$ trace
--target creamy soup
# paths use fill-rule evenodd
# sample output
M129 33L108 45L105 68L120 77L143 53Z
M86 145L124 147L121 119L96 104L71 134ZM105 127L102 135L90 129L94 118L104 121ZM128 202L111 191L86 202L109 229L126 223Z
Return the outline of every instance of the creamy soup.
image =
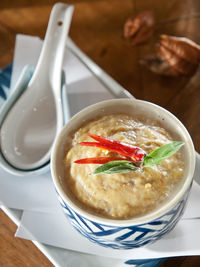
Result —
M75 198L79 205L90 211L103 216L115 219L125 219L135 217L146 214L156 208L168 198L175 188L183 176L183 169L184 165L182 160L180 151L176 153L159 164L151 167L139 167L132 171L126 173L106 174L105 173L93 174L94 170L101 165L95 164L77 164L73 162L79 159L95 157L116 156L115 153L95 147L82 146L78 143L87 141L94 142L87 134L90 133L105 137L142 148L147 154L159 147L173 141L172 136L163 128L157 122L153 122L148 119L138 118L123 114L116 114L114 115L108 115L88 123L84 125L74 133L71 146L67 151L64 161L65 175L62 182Z

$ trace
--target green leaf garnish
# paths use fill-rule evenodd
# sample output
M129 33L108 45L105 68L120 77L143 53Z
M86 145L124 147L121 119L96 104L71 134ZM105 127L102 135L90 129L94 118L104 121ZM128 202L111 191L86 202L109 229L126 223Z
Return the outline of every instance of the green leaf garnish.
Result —
M125 173L130 171L136 168L132 162L131 161L121 160L119 161L111 161L102 165L95 169L96 170L92 173L95 174L104 173L108 174L121 173Z
M180 141L175 141L168 144L162 146L157 149L156 149L147 155L145 157L143 163L144 166L152 166L161 163L161 162L169 157L175 153L182 147L184 143Z

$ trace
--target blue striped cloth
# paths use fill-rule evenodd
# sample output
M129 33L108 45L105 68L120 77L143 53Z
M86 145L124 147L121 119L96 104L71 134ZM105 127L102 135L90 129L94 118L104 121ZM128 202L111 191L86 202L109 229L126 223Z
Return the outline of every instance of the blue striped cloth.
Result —
M8 97L10 90L10 85L12 69L12 64L10 64L7 66L2 70L0 70L0 108L2 105Z

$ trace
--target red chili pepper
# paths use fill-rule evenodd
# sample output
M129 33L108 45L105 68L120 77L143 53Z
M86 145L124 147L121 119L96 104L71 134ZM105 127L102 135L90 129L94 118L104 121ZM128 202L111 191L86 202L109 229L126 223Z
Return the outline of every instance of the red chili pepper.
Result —
M107 163L111 161L123 160L127 160L126 159L114 157L94 157L92 158L87 158L81 159L74 161L74 163L85 164L103 164Z
M142 160L146 154L142 149L136 146L126 145L128 144L121 143L117 141L103 137L92 134L88 134L89 136L99 142L81 142L80 145L87 146L92 146L101 148L116 152L117 153L121 155L126 157L130 157L134 162L138 161L142 161Z

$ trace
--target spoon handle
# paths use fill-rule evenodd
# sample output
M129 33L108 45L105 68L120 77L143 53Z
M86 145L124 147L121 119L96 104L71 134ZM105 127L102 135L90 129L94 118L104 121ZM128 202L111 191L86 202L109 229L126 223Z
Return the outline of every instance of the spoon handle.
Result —
M35 71L31 80L31 84L38 77L43 80L45 79L49 79L52 89L53 87L54 93L57 91L57 88L60 89L61 83L61 71L64 51L66 43L66 39L68 34L70 24L73 12L74 6L61 3L58 3L54 5L51 13L42 49Z

